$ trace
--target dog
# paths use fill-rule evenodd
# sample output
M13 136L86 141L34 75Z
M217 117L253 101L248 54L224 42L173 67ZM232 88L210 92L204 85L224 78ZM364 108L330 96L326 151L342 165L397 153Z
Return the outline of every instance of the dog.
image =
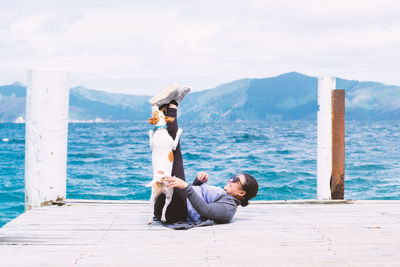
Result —
M173 150L176 150L182 130L183 129L178 129L175 140L169 135L166 124L174 121L175 118L166 116L160 111L156 105L152 105L152 118L147 119L151 125L155 125L154 130L149 130L149 142L152 153L153 180L145 186L152 187L152 191L150 201L150 217L148 223L152 225L154 213L154 206L158 196L164 193L166 197L165 204L162 210L161 222L166 222L166 218L165 216L166 210L172 199L174 188L168 188L164 181L164 177L171 175L174 157L173 154Z

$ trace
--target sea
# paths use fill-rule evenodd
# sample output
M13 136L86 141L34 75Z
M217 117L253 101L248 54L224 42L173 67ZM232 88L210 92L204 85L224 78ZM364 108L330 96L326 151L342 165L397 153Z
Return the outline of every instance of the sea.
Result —
M317 139L317 125L315 121L257 122L181 122L179 126L183 129L181 144L186 180L191 182L199 171L209 172L209 184L223 187L233 173L248 172L257 179L259 184L259 192L255 200L277 200L316 199ZM124 123L69 123L68 139L67 184L67 199L128 200L149 200L151 190L144 185L152 180L151 153L147 136L151 126L145 121ZM378 121L372 122L346 121L345 199L400 200L400 121ZM25 124L3 123L0 126L0 227L24 212L24 172Z

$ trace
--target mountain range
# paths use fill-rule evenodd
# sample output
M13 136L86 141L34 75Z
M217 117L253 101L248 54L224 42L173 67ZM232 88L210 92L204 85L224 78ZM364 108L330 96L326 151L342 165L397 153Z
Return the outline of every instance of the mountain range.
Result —
M295 72L291 72L270 78L252 79L243 79L224 84L211 89L189 93L180 105L179 112L180 121L210 121L221 120L225 121L260 120L274 121L291 120L315 120L318 108L317 101L318 78L305 75ZM87 121L95 122L110 121L127 121L144 120L148 118L150 113L149 96L110 93L81 87L70 88L70 121L82 122ZM346 97L346 119L355 120L400 120L400 87L388 85L376 82L366 82L336 78L336 89L345 89ZM25 109L26 87L18 83L0 86L0 122L23 122L25 117Z

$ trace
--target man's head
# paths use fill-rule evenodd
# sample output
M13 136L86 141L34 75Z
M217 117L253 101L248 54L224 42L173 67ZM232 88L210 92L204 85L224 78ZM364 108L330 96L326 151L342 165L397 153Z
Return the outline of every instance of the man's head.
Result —
M241 201L241 206L246 206L248 205L248 201L256 196L258 191L258 184L256 180L250 174L246 173L242 173L242 174L235 175L230 178L227 184L224 188L224 189L228 195L229 194L237 199Z

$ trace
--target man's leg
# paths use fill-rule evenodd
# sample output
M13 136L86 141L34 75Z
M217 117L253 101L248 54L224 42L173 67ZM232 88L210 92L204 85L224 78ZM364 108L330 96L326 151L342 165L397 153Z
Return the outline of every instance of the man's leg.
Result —
M187 210L187 198L186 194L183 189L174 188L174 193L170 204L167 209L166 214L166 218L169 223L180 221L186 221L188 213ZM174 157L172 172L172 176L175 176L185 180L184 170L182 157L180 149L180 142L175 151L173 151ZM167 109L167 116L175 118L174 122L167 124L167 129L172 138L175 139L178 130L177 115L177 107L171 103ZM162 208L165 202L165 195L163 194L159 196L156 202L155 209L155 214L157 218L161 218Z
M175 176L180 178L185 181L185 177L183 163L180 147L180 141L175 151L173 151L174 155L174 159L172 171L172 176ZM177 110L176 106L175 108L168 107L167 110L167 114L169 117L173 117L175 118L174 122L168 124L167 127L168 132L173 139L175 139L178 130L177 115ZM170 105L173 106L175 105Z

